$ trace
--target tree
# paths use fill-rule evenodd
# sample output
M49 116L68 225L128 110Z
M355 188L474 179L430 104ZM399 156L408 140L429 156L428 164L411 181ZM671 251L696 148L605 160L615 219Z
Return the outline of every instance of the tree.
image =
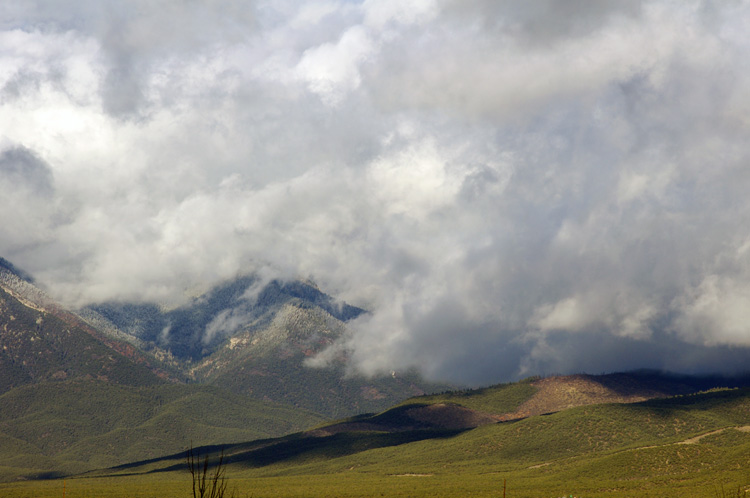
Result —
M192 484L193 498L224 498L227 486L226 473L226 465L224 461L224 452L222 451L219 457L218 463L214 465L210 464L208 455L204 456L202 463L200 457L196 457L192 444L187 452L186 459L187 466L192 478ZM209 475L209 467L213 467L213 473ZM234 498L234 493L231 493L230 498Z

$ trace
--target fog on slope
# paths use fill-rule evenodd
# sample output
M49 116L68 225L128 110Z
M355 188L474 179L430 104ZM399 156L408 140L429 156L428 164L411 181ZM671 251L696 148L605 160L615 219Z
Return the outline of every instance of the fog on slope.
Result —
M325 292L372 312L350 323L351 334L334 347L347 351L363 373L417 368L432 378L463 382L502 381L533 373L596 372L648 366L689 372L744 369L750 354L750 179L748 134L750 39L744 24L750 13L746 2L594 1L495 2L447 0L335 2L165 2L9 0L0 9L0 254L33 274L58 298L74 305L116 300L180 304L192 290L252 272L282 279L313 278Z

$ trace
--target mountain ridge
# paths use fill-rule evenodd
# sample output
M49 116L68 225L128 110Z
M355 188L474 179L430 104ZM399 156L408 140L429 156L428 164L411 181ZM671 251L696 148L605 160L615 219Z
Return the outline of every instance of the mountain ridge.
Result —
M155 303L108 302L91 305L77 310L67 310L33 283L33 279L4 259L0 271L0 286L30 309L55 317L69 328L86 333L115 353L145 367L164 381L197 383L215 385L252 398L283 403L334 417L384 409L391 404L415 395L442 390L451 386L427 382L414 372L402 372L370 378L352 374L345 356L325 367L309 367L306 361L346 334L347 321L362 315L367 311L336 300L308 281L263 280L254 275L241 275L217 285L181 306L167 309Z
M131 336L132 342L178 371L189 381L222 386L236 393L262 399L286 403L333 417L339 417L367 411L380 410L398 401L412 396L447 389L449 385L428 382L412 371L370 378L351 373L345 357L324 367L309 367L307 360L332 344L346 333L346 322L363 314L365 310L337 301L324 293L310 282L272 280L264 282L251 274L224 282L183 306L164 311L154 304L106 303L89 306L78 314L92 323L108 323L111 329Z
M168 310L152 305L111 304L111 308L74 313L56 304L29 280L15 274L10 263L0 266L0 380L18 379L0 387L0 479L70 476L98 468L111 469L89 475L118 474L126 467L129 474L177 469L183 464L180 452L191 438L207 451L226 446L229 465L244 472L296 473L340 471L357 468L386 469L395 475L439 474L440 469L474 465L492 473L492 450L518 461L513 468L531 471L569 464L582 454L595 460L627 453L633 447L670 451L680 441L683 447L706 445L717 438L736 441L750 408L750 395L744 386L750 385L750 377L686 376L650 371L541 377L476 389L445 390L439 394L424 394L424 382L415 374L405 371L373 380L346 375L346 356L321 369L307 368L305 361L346 334L346 320L365 311L342 305L306 282L275 282L260 288L252 278L229 281L184 308ZM214 325L218 340L173 352L157 342L166 325L197 317L191 328L168 330L166 335L181 333L183 338L199 339ZM472 464L444 456L446 451L456 451ZM95 326L96 320L110 324L110 329ZM409 470L391 470L396 461ZM630 424L627 414L633 414L639 425Z

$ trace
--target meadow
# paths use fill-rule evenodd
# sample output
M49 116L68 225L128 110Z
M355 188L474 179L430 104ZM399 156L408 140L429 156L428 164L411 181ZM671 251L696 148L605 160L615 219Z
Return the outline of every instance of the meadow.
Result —
M418 431L397 433L374 431L340 433L325 437L311 437L301 433L281 438L223 446L229 462L227 466L228 489L240 497L268 498L323 497L502 497L505 482L507 497L616 496L641 497L707 497L746 496L750 486L750 390L727 389L632 404L608 404L579 407L553 414L488 425L464 431ZM181 452L163 458L95 472L64 480L66 497L191 497L190 478ZM63 497L63 479L0 483L0 497ZM220 446L196 448L216 455Z

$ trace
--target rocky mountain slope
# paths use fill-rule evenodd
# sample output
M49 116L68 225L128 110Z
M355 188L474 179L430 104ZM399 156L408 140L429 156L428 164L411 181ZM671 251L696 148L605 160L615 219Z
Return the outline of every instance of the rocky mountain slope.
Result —
M138 361L139 355L134 351L129 355L108 346L99 340L86 329L64 320L50 312L28 306L0 287L0 394L16 387L50 380L85 379L98 379L122 385L153 385L164 381L151 370Z
M163 380L176 382L175 372L163 362L133 345L127 335L117 331L105 332L92 326L77 315L62 307L36 285L31 277L0 257L0 344L4 367L13 370L16 374L7 376L5 383L9 385L19 385L15 380L22 371L26 371L29 377L22 383L48 379L36 370L57 368L54 373L59 380L74 377L81 368L90 370L92 365L102 364L104 358L108 358L110 363L123 366L123 372L127 371L131 363L140 374L129 373L125 376L141 376L145 370ZM112 379L118 383L119 376Z
M285 403L332 417L340 417L368 411L378 411L409 397L442 390L450 386L428 383L414 373L406 372L373 378L352 375L347 371L347 358L341 357L333 364L320 368L309 367L307 360L346 334L346 322L362 314L364 310L336 301L309 282L260 281L255 276L242 276L217 286L178 309L165 310L154 304L102 303L79 311L79 315L97 328L129 336L132 343L162 360L189 381L215 385L252 398Z
M346 334L346 322L361 315L366 311L332 299L310 282L294 281L263 281L252 275L241 276L218 285L180 307L169 309L154 303L104 302L72 312L61 307L34 284L33 279L6 260L0 260L0 288L20 304L57 321L55 326L87 333L94 341L128 358L160 378L176 382L211 384L250 398L287 404L332 417L340 417L368 411L378 411L409 397L444 390L451 386L428 383L412 372L397 372L376 378L351 375L345 355L326 367L314 368L308 366L307 360ZM16 356L30 354L30 350L21 346L21 342L36 340L32 333L21 332L33 329L30 322L20 327L8 326L19 342L9 346ZM62 380L65 368L54 371ZM3 313L0 320L9 320L9 313ZM49 358L50 368L57 363Z
M35 285L32 280L3 259L0 263L0 480L75 472L184 449L194 440L197 444L234 441L281 435L308 427L323 420L322 416L292 406L250 399L216 387L177 382L181 374L151 354L140 350L119 330L103 332L58 305Z

